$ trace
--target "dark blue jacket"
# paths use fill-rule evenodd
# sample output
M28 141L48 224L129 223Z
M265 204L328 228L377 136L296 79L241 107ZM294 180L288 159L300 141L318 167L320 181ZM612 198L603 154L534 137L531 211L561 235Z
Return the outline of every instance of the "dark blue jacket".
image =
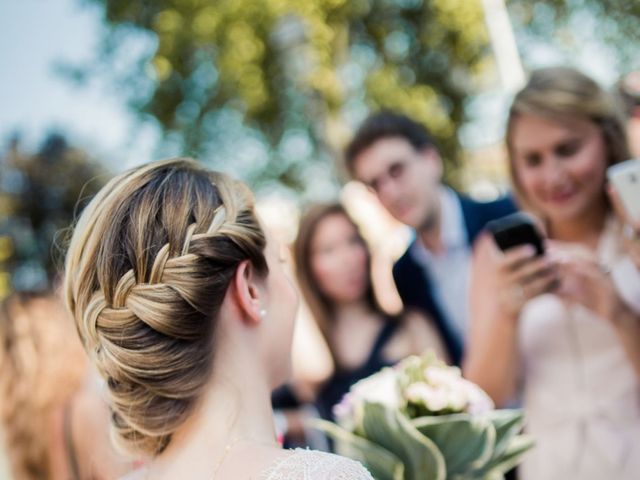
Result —
M463 354L463 340L441 310L434 297L431 285L431 280L421 264L416 261L410 253L413 243L395 264L393 268L393 276L399 293L405 308L416 308L423 311L432 318L453 363L460 366ZM490 202L482 203L463 196L459 196L468 242L470 249L478 235L484 228L487 222L515 212L516 208L511 197L506 197Z

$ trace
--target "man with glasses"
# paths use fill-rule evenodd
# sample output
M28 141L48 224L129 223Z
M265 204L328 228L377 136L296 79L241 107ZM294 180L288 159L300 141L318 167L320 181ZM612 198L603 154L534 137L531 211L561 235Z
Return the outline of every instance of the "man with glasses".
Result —
M442 183L443 163L438 151L425 127L404 115L383 111L368 118L359 129L346 150L346 162L351 175L369 187L392 216L415 230L416 238L393 267L393 275L399 293L406 308L419 308L432 317L448 350L451 362L460 365L468 315L468 276L473 242L488 221L514 212L515 208L511 199L505 198L489 203L479 203L459 194Z

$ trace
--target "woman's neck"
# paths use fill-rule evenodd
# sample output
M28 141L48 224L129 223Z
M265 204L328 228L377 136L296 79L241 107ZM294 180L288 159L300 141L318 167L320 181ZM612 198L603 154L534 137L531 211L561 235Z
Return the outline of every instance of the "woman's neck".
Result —
M566 221L549 222L549 234L552 239L568 242L587 244L591 246L596 246L602 231L605 225L607 214L607 207L604 203L595 206L584 215L578 218Z
M163 477L170 477L174 468L190 465L198 471L210 471L215 468L216 461L230 448L239 442L278 448L275 432L270 397L271 390L266 377L261 374L262 370L248 367L256 364L249 361L222 361L218 359L218 373L212 381L189 419L172 437L171 442L165 451L154 460L151 470L156 469L161 472Z
M375 313L366 302L360 300L354 302L339 304L336 308L335 313L336 321L339 323L350 323L364 321L370 322L372 317L378 316Z

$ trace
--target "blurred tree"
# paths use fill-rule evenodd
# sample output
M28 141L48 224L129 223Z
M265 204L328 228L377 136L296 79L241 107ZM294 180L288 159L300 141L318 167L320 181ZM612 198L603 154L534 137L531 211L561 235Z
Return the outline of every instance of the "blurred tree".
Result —
M109 65L122 74L120 83L127 93L135 110L156 120L176 153L236 162L234 169L251 181L278 181L297 190L310 186L344 143L352 127L361 121L370 108L386 107L401 110L427 125L433 132L449 165L455 165L460 153L456 132L463 119L465 97L477 87L490 58L481 0L155 0L91 0L103 7L106 29L98 65ZM125 69L117 67L130 52L130 36L144 32L153 46ZM80 78L88 69L75 70Z
M640 30L638 26L640 19L640 1L636 0L544 0L540 1L520 0L510 0L507 4L512 19L521 34L544 40L574 51L584 48L583 42L578 35L597 40L611 47L615 61L623 72L640 66L640 55L638 55L638 45L640 41Z
M43 290L50 288L59 270L61 259L58 247L64 244L65 229L72 224L76 214L97 191L107 178L106 173L98 163L91 160L85 152L69 146L62 135L53 133L49 134L35 155L21 151L19 137L15 136L7 149L0 157L0 299L13 290Z

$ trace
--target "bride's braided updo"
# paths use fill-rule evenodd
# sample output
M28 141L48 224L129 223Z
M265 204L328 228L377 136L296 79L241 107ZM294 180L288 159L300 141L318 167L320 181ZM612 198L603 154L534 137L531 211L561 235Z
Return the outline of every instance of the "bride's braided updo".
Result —
M260 274L268 273L264 252L266 240L255 214L252 195L246 186L222 174L208 171L192 160L173 159L141 166L116 177L103 188L83 212L74 231L66 261L65 295L84 345L107 384L116 441L131 451L153 455L162 452L169 442L172 434L186 419L208 380L212 364L212 343L217 315L231 279L239 263L248 259Z

